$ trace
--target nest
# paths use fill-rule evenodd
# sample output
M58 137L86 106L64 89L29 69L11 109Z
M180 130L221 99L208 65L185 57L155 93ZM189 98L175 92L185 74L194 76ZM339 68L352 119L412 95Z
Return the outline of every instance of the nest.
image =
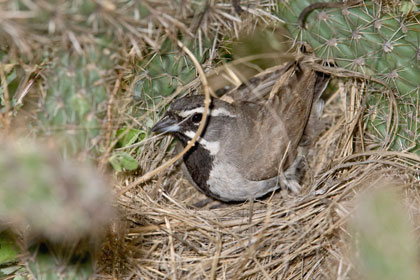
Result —
M123 222L117 224L103 252L103 272L130 279L136 278L209 279L342 279L355 275L351 247L352 233L348 231L348 221L354 209L357 194L391 179L405 197L408 205L418 204L418 178L419 158L411 154L366 149L370 139L362 125L362 120L369 113L364 110L363 98L369 89L366 84L350 81L345 84L340 82L337 91L327 98L323 119L327 127L321 135L307 161L309 167L303 182L304 190L298 195L294 195L285 190L276 192L261 200L236 204L227 204L215 209L190 207L205 197L194 189L182 175L178 165L174 165L153 179L127 192L120 197L119 204L124 209ZM168 137L149 144L149 151L140 160L146 169L152 169L164 158L176 154L169 149L171 141ZM137 177L133 176L128 180L120 181L121 190ZM411 217L418 217L412 210Z

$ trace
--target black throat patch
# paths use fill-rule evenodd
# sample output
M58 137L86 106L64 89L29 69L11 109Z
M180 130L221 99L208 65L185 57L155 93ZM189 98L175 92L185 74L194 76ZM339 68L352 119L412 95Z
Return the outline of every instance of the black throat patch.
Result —
M196 141L195 144L183 157L184 162L189 172L191 177L197 186L200 191L207 195L216 199L220 200L219 196L215 194L210 192L207 182L209 178L210 172L212 170L213 166L214 157L210 155L209 151L204 148ZM184 147L185 147L190 139L184 136L176 135Z

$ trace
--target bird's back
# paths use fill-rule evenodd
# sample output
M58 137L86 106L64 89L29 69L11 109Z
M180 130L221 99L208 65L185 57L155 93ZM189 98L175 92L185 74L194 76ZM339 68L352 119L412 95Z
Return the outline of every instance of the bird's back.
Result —
M315 84L326 81L317 80L317 73L308 67L304 67L299 63L295 62L287 65L279 71L274 85L269 95L258 101L248 102L242 96L242 100L233 103L243 115L238 120L238 127L241 134L240 139L245 139L240 143L236 143L229 148L233 155L240 155L241 159L233 157L232 161L239 169L244 171L244 175L247 179L256 181L263 180L277 176L281 170L287 169L295 159L298 146L302 138L312 107L314 99L319 97L320 93L315 91L321 91L325 87Z

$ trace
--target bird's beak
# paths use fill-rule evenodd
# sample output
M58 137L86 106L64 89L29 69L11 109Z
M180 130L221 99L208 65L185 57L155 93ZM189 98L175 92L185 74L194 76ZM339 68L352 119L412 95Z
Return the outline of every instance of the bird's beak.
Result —
M170 133L179 132L180 128L180 127L177 121L172 117L168 115L166 115L154 125L151 131L157 133Z

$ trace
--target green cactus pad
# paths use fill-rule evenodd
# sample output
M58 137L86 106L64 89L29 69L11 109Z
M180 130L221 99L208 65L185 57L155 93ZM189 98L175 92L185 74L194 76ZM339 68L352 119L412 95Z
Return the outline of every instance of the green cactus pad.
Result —
M295 42L306 42L312 47L316 56L326 60L332 60L340 67L357 72L384 82L394 89L398 106L398 117L399 121L394 140L391 144L386 141L390 126L397 125L394 118L393 123L387 126L386 121L390 112L390 100L383 100L383 93L373 95L368 100L368 106L380 105L373 117L367 118L368 130L378 137L378 142L391 149L408 151L420 154L420 128L418 124L420 92L420 26L418 18L419 5L415 5L410 1L402 1L393 6L381 6L370 1L366 1L356 6L350 7L315 9L308 14L304 23L304 28L299 26L298 19L301 12L310 5L321 1L305 0L298 0L279 3L279 17L287 22L286 26L291 34Z

